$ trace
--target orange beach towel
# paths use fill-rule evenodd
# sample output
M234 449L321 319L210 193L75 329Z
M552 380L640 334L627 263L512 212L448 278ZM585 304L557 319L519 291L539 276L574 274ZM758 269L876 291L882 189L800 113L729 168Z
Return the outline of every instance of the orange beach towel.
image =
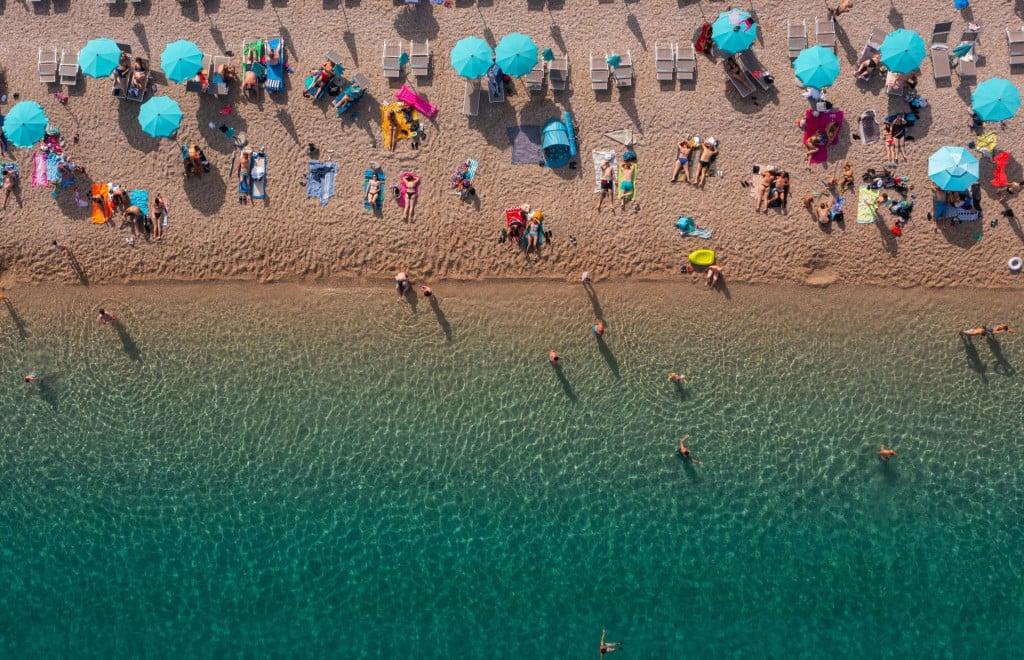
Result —
M109 190L108 184L102 184L94 183L91 192L91 197L99 196L103 201L101 205L93 201L92 206L91 220L92 224L104 224L108 222L112 215L112 210L108 194Z

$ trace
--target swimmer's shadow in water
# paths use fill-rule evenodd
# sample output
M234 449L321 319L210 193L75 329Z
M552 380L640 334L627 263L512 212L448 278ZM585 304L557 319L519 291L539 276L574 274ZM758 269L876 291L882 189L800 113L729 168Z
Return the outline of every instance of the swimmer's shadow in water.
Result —
M46 377L37 381L40 397L45 403L55 410L59 408L59 399L55 384L55 376L47 374Z
M566 396L574 403L578 402L578 397L563 371L561 364L557 363L551 363L552 368L553 368Z
M1004 356L999 341L994 337L990 335L986 335L986 340L988 347L996 362L993 371L1000 375L1011 377L1015 377L1015 369Z
M691 481L697 481L699 478L699 474L697 469L692 460L685 458L677 449L674 453L675 458L683 463L684 470Z
M600 352L616 379L621 378L618 362L613 353L601 337L597 337L597 341L598 347Z
M436 317L439 325L445 334L446 340L449 344L452 340L453 334L450 323L448 322L444 313L441 309L435 294L429 297L430 306Z
M584 284L584 288L589 298L593 308L595 318L603 321L604 317L602 308L601 307L596 292L591 281L586 281Z
M961 334L961 340L969 367L980 375L983 382L987 383L987 367L982 361L979 354L970 337Z
M114 320L112 324L121 342L126 353L131 360L141 362L142 358L141 350L120 321Z
M673 381L673 385L675 390L675 394L677 398L681 401L685 401L689 399L691 395L688 388L681 383L677 381Z
M17 330L20 338L23 340L27 339L29 335L26 324L17 311L10 299L5 297L3 298L3 302L6 307Z

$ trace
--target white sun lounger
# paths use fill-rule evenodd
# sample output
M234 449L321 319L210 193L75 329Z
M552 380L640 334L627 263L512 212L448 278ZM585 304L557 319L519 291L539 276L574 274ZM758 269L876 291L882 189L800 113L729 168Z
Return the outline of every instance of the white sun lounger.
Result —
M609 89L610 69L606 59L600 57L596 58L592 52L590 55L590 62L591 84L592 90L599 91L605 91Z
M40 47L38 53L38 70L40 82L47 83L53 83L57 81L58 71L59 65L57 51L56 47L43 49L45 48Z
M633 66L631 57L631 53L628 49L625 54L620 56L620 63L614 67L613 72L616 87L624 88L633 86Z
M816 45L835 50L836 46L836 38L834 22L832 18L820 19L815 17L815 41Z
M462 111L464 115L475 117L479 114L481 90L479 79L466 80L465 85L465 92L463 109Z
M526 89L531 93L539 93L543 91L543 84L546 71L545 63L540 59L533 69L529 72L525 78Z
M563 55L561 58L557 58L550 62L548 76L552 91L564 91L567 89L569 73L569 65L567 55Z
M680 81L690 82L695 81L696 75L696 68L697 62L695 49L692 43L688 43L676 48L676 61L675 66L677 78Z
M1011 72L1018 67L1024 67L1024 26L1015 30L1006 29L1007 40L1009 52L1009 63Z
M429 39L422 42L410 41L410 67L412 72L415 77L427 77L429 73L431 57L430 52Z
M402 53L401 40L396 44L390 44L385 40L383 48L383 71L386 78L399 78L401 75L401 69L400 60Z
M808 47L808 39L806 21L802 20L799 24L787 20L787 41L788 55L791 60L796 58L800 52Z
M60 66L59 64L60 83L63 85L73 86L77 84L79 65L77 54L73 58L69 56L67 50L62 47Z
M947 81L951 78L951 69L948 39L952 26L952 21L935 24L931 37L931 43L929 55L933 71L933 77L936 82Z
M673 44L661 44L655 43L654 54L655 62L656 80L670 82L674 80L676 71L675 63L676 59L676 46Z

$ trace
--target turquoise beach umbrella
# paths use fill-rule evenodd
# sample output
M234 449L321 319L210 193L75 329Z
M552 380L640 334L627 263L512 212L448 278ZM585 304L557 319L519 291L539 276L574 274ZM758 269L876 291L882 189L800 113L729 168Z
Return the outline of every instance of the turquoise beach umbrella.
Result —
M812 47L803 49L793 63L795 73L802 85L819 89L830 86L835 80L840 70L840 63L837 56L831 49L816 45Z
M520 33L512 33L502 38L495 50L496 62L503 73L513 77L519 77L530 73L538 61L538 48L531 38Z
M27 148L43 138L49 121L41 105L33 101L24 101L14 105L9 113L5 117L2 130L7 139L17 147Z
M1020 91L1010 81L1000 78L992 78L978 85L972 96L972 109L982 121L1002 121L1013 118L1021 105Z
M155 96L141 106L138 119L141 127L148 134L154 137L169 137L179 128L182 117L182 113L179 104L171 98L164 96Z
M966 191L979 179L979 161L971 152L962 147L955 147L947 146L939 149L928 159L928 169L929 177L943 191Z
M451 64L459 76L466 78L478 78L486 74L493 62L494 56L492 50L486 41L477 37L466 37L457 42L451 52Z
M203 69L203 54L197 45L189 41L183 40L178 40L167 45L161 56L161 69L169 80L179 83L197 75Z
M78 56L80 69L84 75L95 78L102 78L110 75L118 64L121 56L121 50L116 42L108 38L98 38L90 41L83 47Z
M749 49L756 39L757 23L751 20L751 13L735 8L721 13L712 25L712 38L717 48L727 54L735 54Z
M924 41L916 32L902 28L889 33L884 40L880 47L881 63L894 73L906 74L919 69L921 63L926 55L926 49Z

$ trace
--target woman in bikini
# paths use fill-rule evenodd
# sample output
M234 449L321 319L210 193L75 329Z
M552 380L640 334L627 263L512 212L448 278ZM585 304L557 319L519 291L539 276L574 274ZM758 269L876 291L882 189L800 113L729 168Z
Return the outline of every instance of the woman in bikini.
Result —
M367 183L366 195L365 199L372 209L376 208L379 202L381 195L381 183L378 175L375 171Z
M404 202L404 221L411 222L413 218L416 201L418 197L418 187L420 180L419 176L408 172L402 179L405 185Z
M770 192L776 179L775 171L767 169L761 172L761 178L755 200L755 211L759 213L762 211L767 211L768 205L768 200Z
M861 80L868 80L878 68L880 65L880 54L877 53L860 63L858 68L855 72L853 76Z
M898 157L902 154L905 163L907 159L905 151L905 141L907 129L907 123L904 115L900 112L893 120L890 125L891 137L893 141L894 153L892 160L894 164L898 161Z
M152 240L159 243L162 239L163 220L167 212L167 204L166 200L161 194L157 193L154 199L152 214L152 223L153 225Z
M827 138L819 131L809 136L804 142L807 158L807 168L810 169L811 161L813 157L818 151L822 147L827 144Z
M531 250L537 250L540 231L540 225L539 218L543 217L539 212L536 214L531 214L530 218L526 227L528 241L526 250L528 254Z

